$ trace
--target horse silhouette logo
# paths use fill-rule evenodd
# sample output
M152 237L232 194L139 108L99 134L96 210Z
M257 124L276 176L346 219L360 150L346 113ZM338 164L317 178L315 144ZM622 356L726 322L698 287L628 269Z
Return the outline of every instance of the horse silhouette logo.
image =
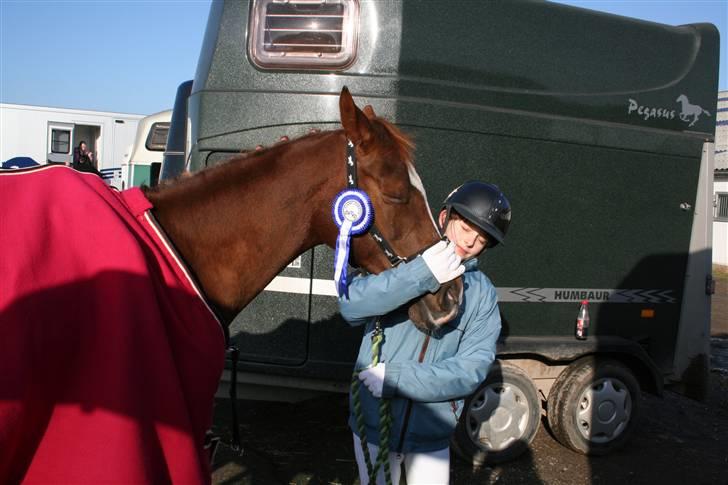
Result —
M709 112L698 105L691 104L688 99L686 95L682 94L675 101L681 103L681 111L679 118L684 122L690 122L688 126L691 127L697 122L699 118L704 112L707 116L711 116ZM692 117L692 120L689 118Z

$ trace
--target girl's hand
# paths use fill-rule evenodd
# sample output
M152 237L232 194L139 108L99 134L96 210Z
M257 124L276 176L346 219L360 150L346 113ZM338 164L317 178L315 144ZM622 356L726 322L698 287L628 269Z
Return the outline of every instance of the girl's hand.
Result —
M381 363L361 371L358 376L365 386L367 387L374 397L380 398L382 394L385 372L385 364Z

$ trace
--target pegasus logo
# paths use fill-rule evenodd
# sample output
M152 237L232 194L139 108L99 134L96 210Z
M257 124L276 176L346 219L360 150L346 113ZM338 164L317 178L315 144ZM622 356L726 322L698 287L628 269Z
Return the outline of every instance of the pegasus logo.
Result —
M681 104L681 112L679 116L680 119L685 122L690 122L688 126L690 127L694 125L702 114L706 114L707 116L711 116L709 112L698 105L690 104L690 103L686 95L682 94L675 100Z
M699 119L702 114L712 116L709 112L698 105L691 104L685 94L681 94L674 102L680 103L681 108L679 114L676 109L664 107L643 105L634 99L628 99L627 114L631 116L637 116L646 121L652 119L661 119L672 120L678 117L683 123L688 123L688 127L692 127Z

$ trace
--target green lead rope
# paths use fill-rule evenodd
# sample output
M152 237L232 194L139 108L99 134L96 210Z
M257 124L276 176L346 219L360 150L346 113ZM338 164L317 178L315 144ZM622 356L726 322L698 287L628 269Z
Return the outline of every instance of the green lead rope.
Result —
M376 461L372 466L366 438L366 433L359 394L360 388L360 381L358 377L360 370L354 370L351 385L352 398L356 422L369 477L369 483L372 485L376 484L376 477L378 470L382 467L387 485L392 485L390 465L388 457L389 453L389 439L392 420L390 409L390 399L380 398L379 412L380 418L379 449ZM379 362L379 351L384 339L380 318L377 318L372 336L372 366L376 366Z

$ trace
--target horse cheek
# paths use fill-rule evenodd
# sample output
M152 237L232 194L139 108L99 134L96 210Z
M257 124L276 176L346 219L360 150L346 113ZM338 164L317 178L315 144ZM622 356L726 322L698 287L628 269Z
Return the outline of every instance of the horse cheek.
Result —
M430 331L430 326L426 323L429 321L427 311L423 299L419 299L411 304L408 310L408 316L415 326L421 330L426 331Z

